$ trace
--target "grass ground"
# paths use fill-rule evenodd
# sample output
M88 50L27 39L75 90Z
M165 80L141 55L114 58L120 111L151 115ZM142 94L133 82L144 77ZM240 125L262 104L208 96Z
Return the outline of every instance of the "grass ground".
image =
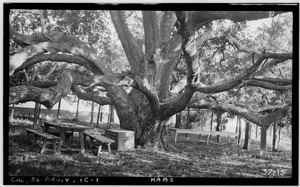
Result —
M104 146L104 150L100 157L95 156L97 150L91 148L84 156L75 152L63 152L60 156L55 155L51 152L47 152L43 154L38 153L41 149L38 145L32 146L30 142L26 141L26 133L25 128L30 126L25 124L9 125L9 176L83 176L112 177L190 177L227 178L231 177L246 178L272 178L276 177L285 178L291 177L292 157L290 146L280 144L277 152L272 152L268 149L268 156L265 160L259 157L259 141L252 141L250 150L244 150L235 143L233 138L228 144L224 137L224 143L216 143L215 137L211 138L210 144L207 146L205 141L206 137L203 136L199 142L199 137L195 135L190 135L187 140L185 135L179 134L177 144L173 143L173 135L170 135L170 144L176 148L172 151L162 151L154 152L143 149L136 149L128 151L112 151L111 155L107 154ZM75 137L70 143L78 145L78 137Z

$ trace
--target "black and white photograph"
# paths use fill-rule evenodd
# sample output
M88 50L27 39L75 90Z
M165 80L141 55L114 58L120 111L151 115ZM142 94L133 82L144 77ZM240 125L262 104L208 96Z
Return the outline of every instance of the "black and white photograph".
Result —
M88 3L4 3L3 75L4 79L3 122L3 156L4 184L23 185L73 185L272 185L298 185L298 166L299 120L298 114L299 58L299 3L243 4L217 3L213 4L197 3L152 4Z

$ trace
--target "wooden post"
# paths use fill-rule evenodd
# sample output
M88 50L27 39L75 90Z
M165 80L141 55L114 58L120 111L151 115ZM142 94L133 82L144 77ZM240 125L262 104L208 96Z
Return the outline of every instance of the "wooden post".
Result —
M14 116L15 104L13 104L10 116L9 120L10 118L9 122L10 120L10 123L12 123L14 119Z
M237 117L236 128L235 133L238 133L238 125L239 123L238 116L235 117Z
M114 106L112 104L110 108L111 110L110 114L111 112L111 123L114 123Z
M57 121L59 119L60 111L61 104L61 100L60 98L59 102L57 114Z
M107 125L107 129L110 129L111 127L111 105L109 105L109 111Z
M180 112L176 114L176 119L175 128L180 128L181 122L181 112Z
M187 127L185 128L190 129L190 107L188 107L188 111L187 120ZM188 134L186 134L186 138L188 138Z
M278 126L278 143L280 143L281 135L281 131L282 127Z
M221 111L217 111L217 124L216 131L220 131L221 121L222 112ZM220 141L220 137L221 136L217 135L217 143L221 142Z
M190 107L188 107L187 121L187 129L189 129L190 125Z
M273 125L273 135L272 150L273 152L276 151L276 138L277 134L276 136L277 126L277 122L274 122Z
M97 123L97 127L99 125L99 121L101 110L101 106L100 104L98 110Z
M34 116L33 123L33 127L34 129L38 129L39 127L38 120L39 114L39 110L40 104L39 103L35 103Z
M244 149L248 150L249 146L250 139L251 137L251 133L250 124L247 120L246 124L245 133L245 137L243 149Z
M257 140L258 129L258 125L256 125L256 132L255 137Z
M238 117L239 125L239 129L238 142L238 147L240 145L241 139L242 128L241 123L241 119L242 118Z
M103 118L103 112L100 112L100 122L102 122Z
M211 131L212 131L213 121L213 114L214 114L212 109L211 119L210 130Z
M261 127L261 137L260 152L260 156L264 158L266 157L266 150L267 134L267 127Z
M93 121L94 107L94 103L92 100L91 111L91 119L90 124L92 128L93 126Z
M78 98L77 104L76 117L76 121L78 121L78 112L80 99Z

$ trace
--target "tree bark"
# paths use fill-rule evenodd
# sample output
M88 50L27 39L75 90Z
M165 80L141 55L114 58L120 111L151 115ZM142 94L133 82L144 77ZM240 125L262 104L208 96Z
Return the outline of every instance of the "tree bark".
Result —
M263 158L267 157L266 156L266 150L267 134L267 128L265 128L261 127L261 137L260 152L260 156Z

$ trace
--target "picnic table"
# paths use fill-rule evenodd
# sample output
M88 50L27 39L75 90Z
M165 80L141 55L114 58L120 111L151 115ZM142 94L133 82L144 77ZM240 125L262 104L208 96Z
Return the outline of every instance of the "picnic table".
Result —
M202 135L207 135L207 145L208 145L210 137L214 135L224 136L228 136L228 140L229 142L229 137L238 137L239 134L238 133L228 132L222 131L224 132L218 131L204 131L193 129L183 129L173 128L169 128L169 131L173 131L175 134L174 140L176 144L178 134L182 133L183 134L194 134L199 135L199 138Z
M88 129L91 129L91 127L88 127L80 125L69 123L55 123L46 121L42 121L44 125L44 130L43 128L44 133L47 133L49 129L49 127L52 127L57 128L60 134L60 138L62 139L63 145L61 145L67 148L67 150L78 151L79 151L83 154L85 153L84 142L84 131ZM75 132L79 132L79 136L80 148L71 148L66 145L66 140L65 135L68 131ZM58 147L59 150L65 150L64 148Z

